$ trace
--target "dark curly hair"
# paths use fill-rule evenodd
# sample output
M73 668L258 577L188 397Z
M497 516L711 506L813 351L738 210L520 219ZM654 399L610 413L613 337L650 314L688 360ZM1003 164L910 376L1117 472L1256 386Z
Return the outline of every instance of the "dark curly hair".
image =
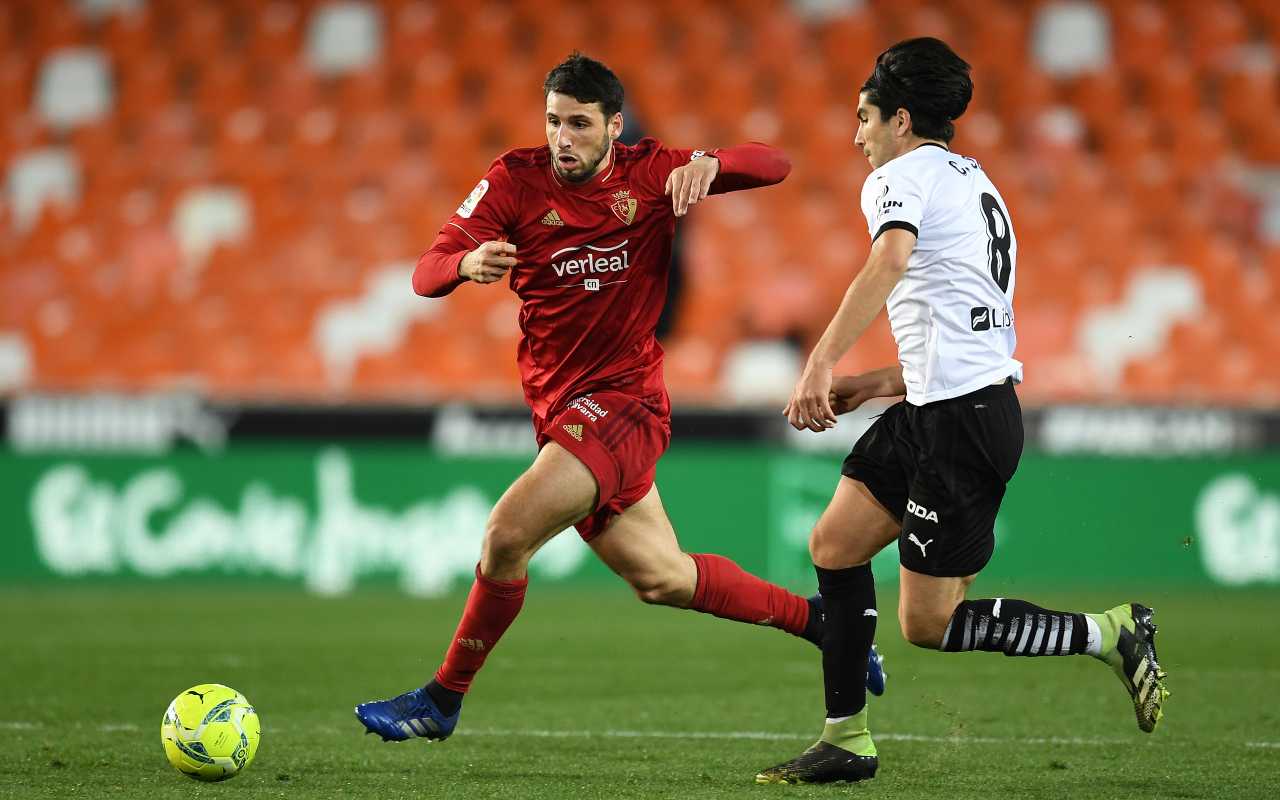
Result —
M959 57L945 42L931 37L921 37L902 41L885 50L878 56L872 73L861 88L869 103L880 109L882 119L889 119L900 107L910 112L913 132L919 137L950 142L955 133L953 121L963 115L972 97L973 87L969 64Z
M565 60L551 70L544 81L544 97L553 92L568 95L585 104L599 103L607 120L622 110L624 99L623 86L615 74L602 63L575 51Z

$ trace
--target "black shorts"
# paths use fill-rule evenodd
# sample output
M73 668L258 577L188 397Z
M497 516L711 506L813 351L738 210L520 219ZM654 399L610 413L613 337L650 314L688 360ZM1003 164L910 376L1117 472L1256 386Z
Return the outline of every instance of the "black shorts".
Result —
M902 522L898 543L901 564L910 570L937 577L965 576L978 573L990 559L994 546L994 522L1008 482L1016 470L1022 452L1024 436L1021 409L1012 381L980 389L963 396L916 406L901 401L888 409L857 442L843 464L842 474L865 484L875 498Z

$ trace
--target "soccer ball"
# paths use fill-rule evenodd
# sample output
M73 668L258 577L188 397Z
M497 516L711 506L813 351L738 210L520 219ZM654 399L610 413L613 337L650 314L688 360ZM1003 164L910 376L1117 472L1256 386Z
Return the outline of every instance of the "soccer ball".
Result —
M233 777L252 762L259 744L260 724L254 708L246 698L235 690L220 684L199 684L183 692L171 702L162 719L161 730L162 743L169 763L176 769L189 777L206 782L222 781Z

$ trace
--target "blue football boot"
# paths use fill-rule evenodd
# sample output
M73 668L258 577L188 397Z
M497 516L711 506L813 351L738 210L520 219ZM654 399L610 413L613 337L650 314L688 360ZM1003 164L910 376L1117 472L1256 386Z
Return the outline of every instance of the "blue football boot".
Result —
M866 689L873 695L882 696L885 691L887 675L883 668L883 657L873 642L869 653L867 671Z
M430 741L440 741L449 737L456 727L460 714L460 710L449 717L442 713L425 688L419 688L387 700L366 702L355 707L355 714L366 728L367 733L380 735L384 741L403 741L420 736Z

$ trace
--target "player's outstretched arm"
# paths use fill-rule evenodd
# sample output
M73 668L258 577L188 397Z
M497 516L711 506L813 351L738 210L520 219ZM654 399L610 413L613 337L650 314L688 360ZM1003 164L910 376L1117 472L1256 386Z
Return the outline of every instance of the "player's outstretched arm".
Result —
M829 399L831 408L837 416L854 410L868 400L879 397L893 397L905 394L906 390L901 364L853 375L833 376Z
M881 234L873 244L865 266L850 285L836 313L809 358L803 373L784 412L793 428L820 432L836 424L835 413L830 402L834 366L872 322L907 269L908 260L916 242L915 234L900 228L892 228Z
M709 193L714 194L773 185L779 183L787 177L791 169L791 161L781 149L758 142L749 142L715 150L714 155L720 162L720 172Z
M791 168L790 160L780 149L759 143L752 142L705 153L694 151L689 162L672 169L666 180L664 190L672 199L673 211L677 217L684 216L689 208L712 194L771 185L781 182L788 175Z

